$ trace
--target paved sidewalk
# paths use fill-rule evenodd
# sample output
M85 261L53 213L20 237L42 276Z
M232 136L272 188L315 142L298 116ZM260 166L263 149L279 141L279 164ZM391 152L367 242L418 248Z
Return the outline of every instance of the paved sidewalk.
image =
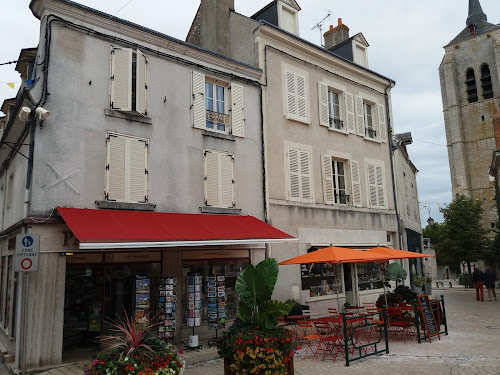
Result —
M474 290L459 289L434 290L433 295L444 294L449 327L449 336L442 336L440 341L435 336L432 343L424 342L419 345L416 341L398 342L390 342L390 355L384 355L371 357L357 361L346 367L343 361L339 359L336 363L311 359L295 358L295 375L329 375L333 374L366 375L437 375L500 374L500 302L479 302L475 300ZM184 375L223 375L223 360L216 360L190 366L185 370ZM54 369L39 375L82 375L84 362ZM185 353L185 356L202 356L211 349L206 348L198 352ZM0 368L0 375L4 374Z

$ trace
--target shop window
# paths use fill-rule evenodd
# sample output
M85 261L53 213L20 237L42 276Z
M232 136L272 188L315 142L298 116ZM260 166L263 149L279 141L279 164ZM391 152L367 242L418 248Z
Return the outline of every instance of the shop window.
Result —
M361 291L376 289L379 289L383 287L383 282L382 273L378 264L372 262L370 263L360 263L356 264L357 269L358 281L358 290Z
M474 70L471 68L469 68L466 73L466 82L465 80L466 86L467 98L469 103L473 103L478 101L477 89Z
M343 279L342 272L343 274L342 267L324 263L312 264L314 265L306 264L301 265L301 271L302 289L307 290L308 288L310 297L314 297L330 295L342 294L344 292L342 280ZM318 250L318 247L311 247L308 251L308 253Z
M493 93L491 75L489 66L487 64L483 64L481 67L481 84L483 91L483 97L485 100L494 98L493 97Z

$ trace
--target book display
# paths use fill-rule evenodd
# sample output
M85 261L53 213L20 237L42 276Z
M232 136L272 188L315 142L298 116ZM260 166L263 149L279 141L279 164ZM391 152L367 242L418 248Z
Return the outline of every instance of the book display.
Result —
M176 278L172 277L160 278L159 293L159 321L164 323L158 326L158 337L164 339L169 339L175 337L176 321L176 287L177 285Z
M202 291L202 276L199 274L189 274L187 277L186 289L187 287L186 296L186 318L187 326L192 327L200 326L201 325Z
M214 330L220 329L225 327L226 315L226 301L225 276L208 276L206 284L207 308L207 314L208 328Z

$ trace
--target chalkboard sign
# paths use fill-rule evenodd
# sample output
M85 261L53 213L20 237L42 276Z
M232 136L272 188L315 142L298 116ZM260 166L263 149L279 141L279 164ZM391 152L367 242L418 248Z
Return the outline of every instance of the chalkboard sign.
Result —
M431 304L429 300L429 296L427 294L423 294L418 296L419 305L422 316L429 341L432 342L431 337L437 335L440 340L439 330L436 324L436 321L433 312Z

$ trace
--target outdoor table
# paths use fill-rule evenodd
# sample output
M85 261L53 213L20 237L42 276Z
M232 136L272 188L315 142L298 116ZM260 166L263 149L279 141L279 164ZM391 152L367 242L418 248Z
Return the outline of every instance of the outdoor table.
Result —
M290 316L286 316L285 319L297 322L299 320L307 320L311 317L308 315L288 315Z

